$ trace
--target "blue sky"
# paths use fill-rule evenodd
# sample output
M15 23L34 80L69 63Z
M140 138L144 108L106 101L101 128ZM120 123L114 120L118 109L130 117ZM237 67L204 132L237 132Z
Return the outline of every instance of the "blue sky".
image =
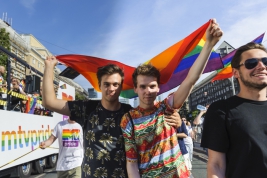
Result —
M224 36L218 44L225 40L230 44L236 48L252 40L267 30L267 8L265 0L248 0L200 1L190 0L186 1L174 0L0 0L0 17L2 18L2 13L7 12L8 18L12 18L12 27L19 33L25 33L32 34L50 51L55 55L64 54L82 54L120 61L129 65L135 66L153 57L162 51L186 36L206 22L211 18L216 18L224 32ZM74 80L86 89L91 85L82 77L79 77ZM263 41L266 46L267 42Z

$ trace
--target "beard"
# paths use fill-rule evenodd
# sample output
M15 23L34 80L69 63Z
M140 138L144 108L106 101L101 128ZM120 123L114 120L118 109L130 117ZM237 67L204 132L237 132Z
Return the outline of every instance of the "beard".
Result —
M241 71L239 71L240 75L240 79L245 86L251 89L261 90L267 87L267 83L265 82L259 83L255 83L245 79Z

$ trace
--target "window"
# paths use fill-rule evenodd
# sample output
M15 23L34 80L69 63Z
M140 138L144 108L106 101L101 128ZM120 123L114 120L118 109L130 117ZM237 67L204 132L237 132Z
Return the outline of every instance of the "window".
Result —
M40 68L40 62L38 62L38 68Z
M32 58L32 63L35 64L35 60L36 59Z

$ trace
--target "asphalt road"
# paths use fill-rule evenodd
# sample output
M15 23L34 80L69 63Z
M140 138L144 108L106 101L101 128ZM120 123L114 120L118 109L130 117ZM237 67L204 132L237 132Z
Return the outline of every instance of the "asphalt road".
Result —
M53 169L46 169L43 174L33 175L30 176L30 178L57 178L57 173L55 168L51 168Z
M192 177L190 178L205 178L207 177L206 168L207 161L207 157L204 151L200 148L194 148L194 154L192 164ZM43 174L35 175L33 175L29 178L57 178L57 174L55 168L51 169L46 169Z

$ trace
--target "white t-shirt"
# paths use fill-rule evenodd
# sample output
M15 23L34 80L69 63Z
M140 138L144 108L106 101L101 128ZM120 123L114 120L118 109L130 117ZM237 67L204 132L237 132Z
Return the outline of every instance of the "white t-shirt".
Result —
M58 138L59 146L59 156L56 169L58 171L66 171L72 169L76 167L81 166L83 159L83 154L84 156L83 149L83 132L82 127L77 123L70 124L67 119L58 123L55 127L52 134L56 137Z
M190 126L186 126L187 131L188 133L188 135L185 139L184 137L184 142L186 145L193 144L192 138L191 137L192 127Z

